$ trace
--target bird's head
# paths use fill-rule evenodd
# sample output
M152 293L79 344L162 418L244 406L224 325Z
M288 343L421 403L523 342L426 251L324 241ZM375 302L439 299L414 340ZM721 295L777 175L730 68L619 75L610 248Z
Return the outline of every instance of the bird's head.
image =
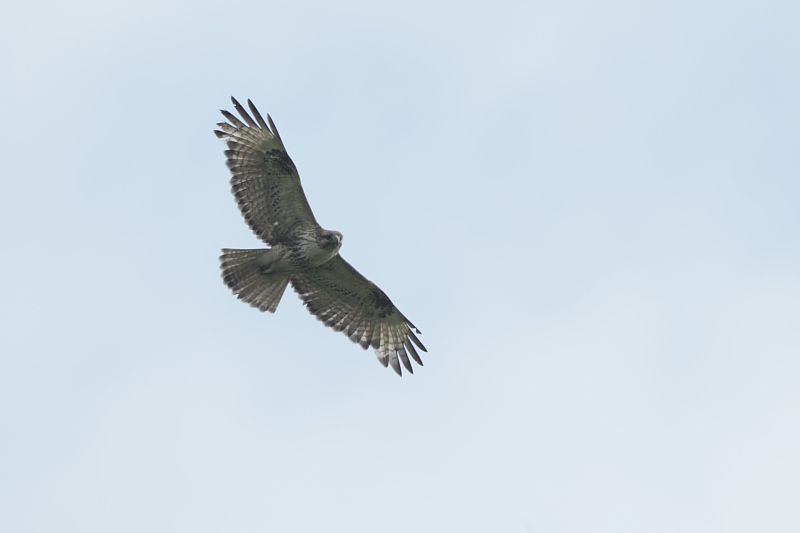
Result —
M342 244L343 236L340 232L325 230L319 234L318 241L320 247L327 250L338 251Z

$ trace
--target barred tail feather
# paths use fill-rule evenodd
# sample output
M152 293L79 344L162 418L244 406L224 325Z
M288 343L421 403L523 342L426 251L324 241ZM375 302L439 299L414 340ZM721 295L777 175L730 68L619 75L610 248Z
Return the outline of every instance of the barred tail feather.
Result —
M268 250L263 249L247 250L223 249L220 257L222 276L225 283L238 298L261 311L268 311L274 313L289 282L290 274L286 273L271 274L262 272L263 262L259 262L259 258Z

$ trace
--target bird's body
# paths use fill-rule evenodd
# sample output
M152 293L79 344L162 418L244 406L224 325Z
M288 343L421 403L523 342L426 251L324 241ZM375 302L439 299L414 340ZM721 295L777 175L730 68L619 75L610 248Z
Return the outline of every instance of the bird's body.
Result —
M427 351L413 332L420 333L399 311L384 292L360 274L339 255L343 237L338 231L325 230L316 222L300 183L299 175L269 115L266 122L252 103L247 101L253 117L232 97L234 106L244 122L231 113L222 111L228 122L219 123L215 134L227 142L227 165L231 172L232 192L248 225L270 248L245 250L223 249L220 257L223 280L239 298L260 310L274 313L287 285L291 284L311 313L328 326L345 334L365 349L372 346L380 362L401 374L400 362L413 373L408 356L422 366L421 360L414 346Z

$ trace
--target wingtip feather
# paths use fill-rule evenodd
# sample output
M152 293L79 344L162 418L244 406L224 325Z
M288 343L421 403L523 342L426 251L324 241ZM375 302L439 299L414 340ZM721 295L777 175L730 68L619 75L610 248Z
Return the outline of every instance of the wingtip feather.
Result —
M279 133L274 123L269 114L267 114L267 120L274 136L283 144Z
M427 350L421 342L411 330L408 330L408 336L417 346L417 347L421 349L422 351L427 352Z
M413 374L413 369L408 357L407 353L401 344L397 349L396 353L399 357L404 366L409 372L409 373Z
M392 368L398 376L402 377L402 370L399 363L398 359L395 354L394 358L391 356L388 358Z
M416 351L412 342L407 338L404 341L404 346L415 362L421 366L424 366L422 361L420 357Z
M249 98L247 102L249 108L255 117L259 125L263 129L268 129L268 127L262 116L250 99Z
M245 121L251 127L257 128L258 126L254 120L250 116L245 109L239 102L234 99L234 106L236 110L239 114Z

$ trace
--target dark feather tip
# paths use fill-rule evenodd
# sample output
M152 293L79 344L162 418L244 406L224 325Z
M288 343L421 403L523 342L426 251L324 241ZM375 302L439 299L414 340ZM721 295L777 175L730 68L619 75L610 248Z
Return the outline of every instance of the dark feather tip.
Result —
M248 106L262 129L268 129L267 125L263 118L255 106L250 99L247 100Z

